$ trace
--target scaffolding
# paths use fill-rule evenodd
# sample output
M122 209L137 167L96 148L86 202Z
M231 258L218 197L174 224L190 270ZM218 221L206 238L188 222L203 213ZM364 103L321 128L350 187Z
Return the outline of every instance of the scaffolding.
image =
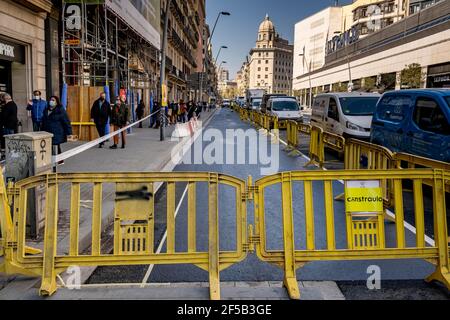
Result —
M109 92L109 98L125 93L133 115L136 106L142 98L150 106L150 96L158 93L159 50L145 40L130 26L105 4L94 3L90 1L81 1L76 4L62 1L62 31L61 40L62 62L61 66L63 83L68 87L68 105L74 106L69 113L75 125L79 127L77 133L83 136L81 140L90 140L95 138L95 131L88 115L91 103L97 98L100 91ZM88 133L82 135L82 126L87 126Z

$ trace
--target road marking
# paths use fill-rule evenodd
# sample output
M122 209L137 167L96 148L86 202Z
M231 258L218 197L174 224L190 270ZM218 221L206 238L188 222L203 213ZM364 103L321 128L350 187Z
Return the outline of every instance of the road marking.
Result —
M187 193L188 189L188 185L187 185L183 193L181 198L175 211L175 221L182 204ZM154 267L154 264L150 265L141 283L141 287L144 287L148 280ZM157 249L156 254L160 254L163 246L167 238L167 227L166 230Z
M411 232L416 235L417 235L416 230L417 229L406 221L404 221L404 227ZM434 247L435 245L435 241L430 237L425 234L425 242L431 246ZM395 218L395 214L387 208L386 211L387 215L391 217L391 218ZM299 150L298 150L301 156L307 160L308 161L310 161L310 158L305 155ZM284 141L278 137L279 141L283 143L285 145L289 145ZM342 184L345 182L341 180L337 180ZM329 170L326 168L321 168L325 171ZM317 167L320 168L317 164L313 164ZM274 134L270 132L268 133L274 136Z

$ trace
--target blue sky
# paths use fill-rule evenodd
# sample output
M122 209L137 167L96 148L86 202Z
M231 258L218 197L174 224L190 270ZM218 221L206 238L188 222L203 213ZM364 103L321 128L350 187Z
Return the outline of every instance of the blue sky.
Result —
M222 16L219 21L212 39L214 54L215 59L219 47L223 45L228 46L229 49L223 49L220 54L219 61L227 61L226 67L230 70L230 78L234 78L236 73L240 68L245 57L255 44L258 28L267 12L275 25L277 31L282 37L288 39L292 44L294 39L294 27L295 23L325 8L334 4L334 0L206 0L206 5L207 21L211 28L211 30L217 17L218 12L223 11L231 12L231 16ZM351 3L351 0L339 0L340 5Z

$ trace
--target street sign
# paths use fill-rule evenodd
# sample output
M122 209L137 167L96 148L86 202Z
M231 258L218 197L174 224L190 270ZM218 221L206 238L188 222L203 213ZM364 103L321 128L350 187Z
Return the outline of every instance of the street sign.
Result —
M167 85L163 84L161 90L162 95L161 104L162 107L167 107L168 105L168 98L167 89Z
M383 194L382 189L380 186L380 181L347 181L345 187L345 196L346 212L353 213L367 214L368 213L378 213L383 211Z

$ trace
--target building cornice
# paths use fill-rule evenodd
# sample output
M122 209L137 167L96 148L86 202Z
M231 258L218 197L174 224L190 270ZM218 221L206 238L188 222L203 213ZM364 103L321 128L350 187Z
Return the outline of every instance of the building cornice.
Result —
M16 0L13 2L18 3L31 10L35 12L41 12L50 13L52 9L52 2L48 0Z

